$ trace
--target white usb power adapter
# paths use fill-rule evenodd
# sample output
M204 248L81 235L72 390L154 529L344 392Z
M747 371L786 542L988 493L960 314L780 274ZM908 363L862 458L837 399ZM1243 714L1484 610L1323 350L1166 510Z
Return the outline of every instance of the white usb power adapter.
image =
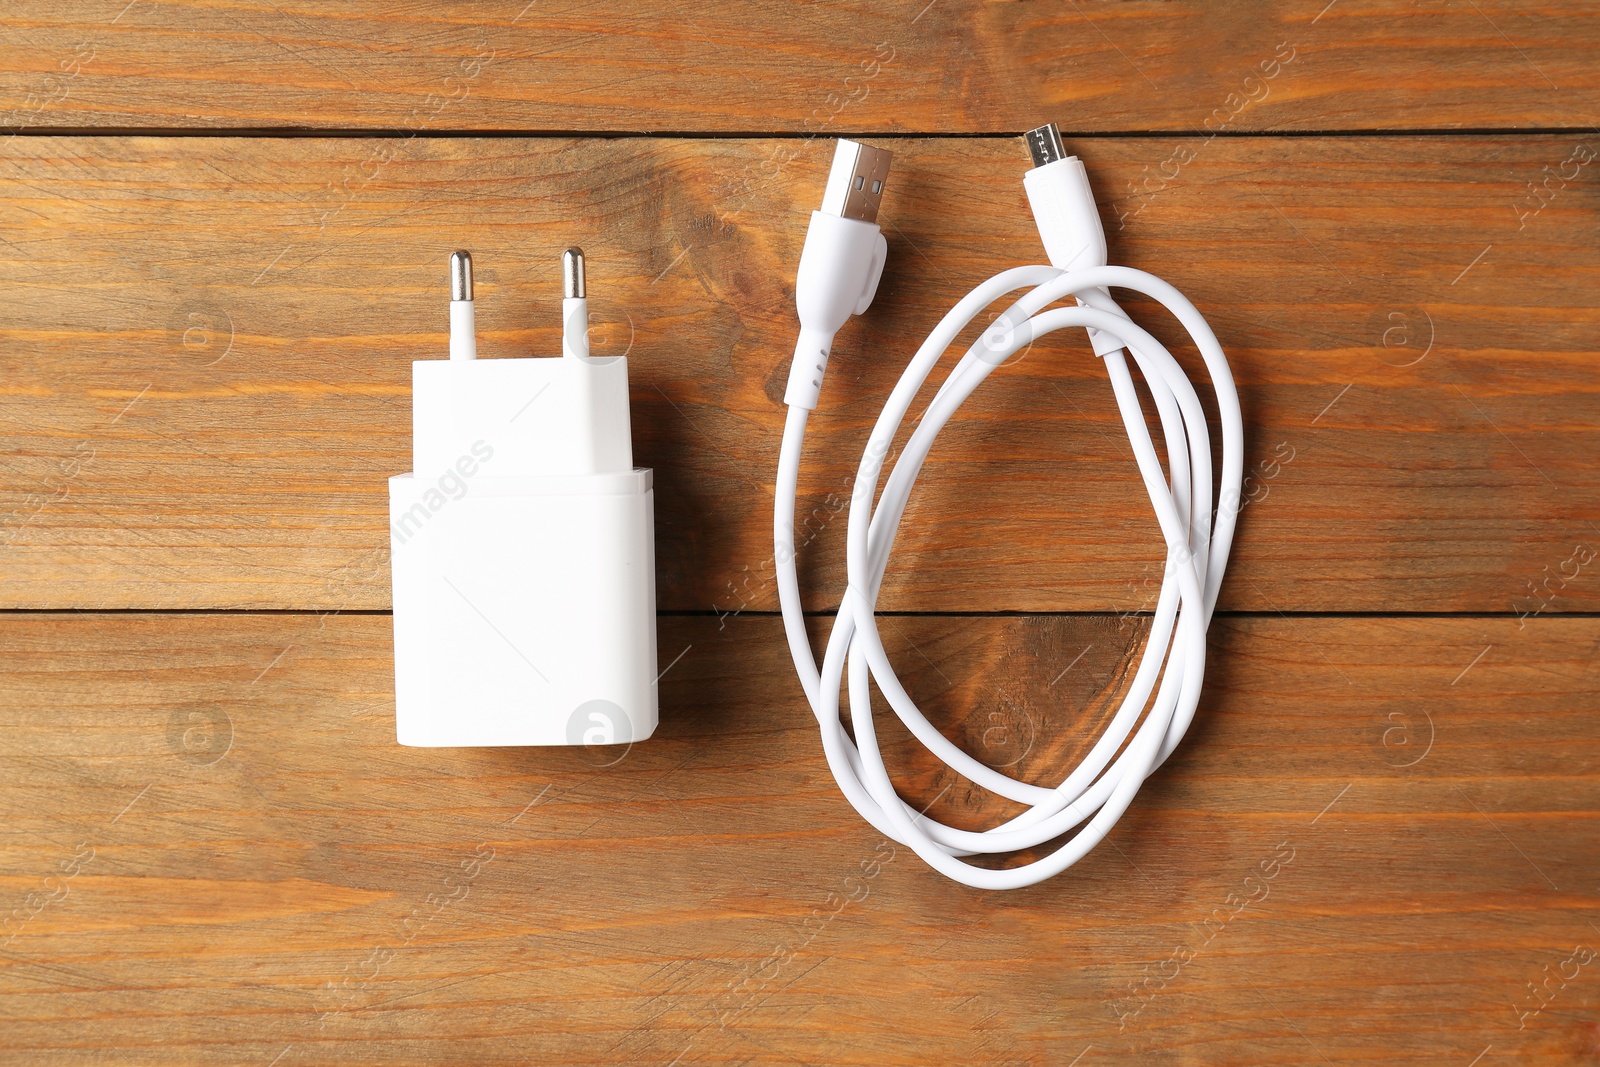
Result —
M583 255L571 248L564 254L563 353L560 357L476 359L470 255L459 251L451 257L450 359L413 362L413 471L389 479L398 740L403 745L433 747L625 744L649 737L658 723L652 471L633 467L626 358L589 355Z

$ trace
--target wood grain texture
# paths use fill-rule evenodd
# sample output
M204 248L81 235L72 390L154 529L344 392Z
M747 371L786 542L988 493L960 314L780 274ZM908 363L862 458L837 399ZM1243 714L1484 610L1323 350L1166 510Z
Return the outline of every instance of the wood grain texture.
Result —
M444 353L445 257L457 246L477 254L481 349L487 358L558 350L558 250L575 242L588 248L596 350L630 353L636 457L656 469L660 602L667 611L774 610L769 511L792 323L792 276L827 152L804 141L637 139L228 139L22 137L0 146L0 280L11 294L0 352L0 528L5 607L386 609L387 477L410 468L409 360ZM1600 337L1596 135L1438 138L1096 139L1079 142L1099 189L1116 261L1159 272L1197 300L1227 348L1244 397L1250 478L1224 608L1261 610L1548 612L1600 609L1592 557L1600 543ZM1153 606L1160 545L1107 385L1083 342L1060 334L995 374L947 431L916 492L881 603L891 610L1131 611ZM900 141L883 219L893 252L876 306L845 329L809 442L801 487L804 584L816 609L835 603L842 584L842 507L869 428L911 348L958 295L994 269L1041 258L1023 201L1014 139ZM1140 308L1157 333L1177 344L1167 324Z
M1592 126L1600 110L1600 78L1591 59L1600 41L1600 15L1579 0L1414 5L1395 2L1038 4L958 2L814 5L502 2L461 7L344 5L330 2L158 4L134 0L24 0L8 4L0 23L8 54L0 90L0 124L45 128L106 127L305 128L529 130L986 133L1025 130L1052 118L1071 131L1193 130L1209 123L1237 130ZM1279 81L1262 79L1279 54L1295 57Z
M773 617L663 619L662 660L688 650L663 679L661 731L631 749L413 750L394 745L389 620L385 616L8 614L0 618L1 885L8 919L0 954L0 1062L335 1063L1067 1063L1091 1046L1094 1063L1467 1063L1491 1046L1493 1062L1590 1063L1599 1051L1600 962L1575 963L1574 951L1595 949L1600 783L1594 619L1218 618L1205 700L1193 732L1103 846L1061 878L1025 891L985 895L953 885L875 836L837 796ZM1118 688L1141 627L1109 616L1040 618L892 618L884 628L894 658L936 722L988 760L1040 777L1080 750ZM1001 813L893 743L908 795L976 825Z
M1583 3L1197 2L682 4L546 2L462 5L18 0L0 9L0 132L0 332L0 1064L518 1064L1589 1064L1600 1062L1600 313L1600 12ZM1064 876L1024 891L980 895L941 878L860 821L833 784L775 619L769 513L798 254L834 135L879 134L897 156L882 218L892 251L877 305L841 335L800 483L803 586L813 611L832 607L844 582L842 506L871 422L912 347L956 297L993 270L1041 258L1022 198L1019 132L1053 118L1089 164L1116 261L1157 271L1195 298L1228 349L1245 404L1250 481L1195 728L1104 844ZM595 349L630 354L636 457L656 469L662 726L652 739L621 749L415 750L394 742L386 478L410 467L410 359L443 354L445 256L474 250L484 356L555 352L559 250L588 249ZM1055 337L996 373L947 431L914 496L882 598L881 632L907 686L951 739L992 765L1044 782L1081 757L1125 690L1161 574L1158 542L1105 380L1080 339ZM904 795L976 830L1018 810L950 775L880 711L877 727Z

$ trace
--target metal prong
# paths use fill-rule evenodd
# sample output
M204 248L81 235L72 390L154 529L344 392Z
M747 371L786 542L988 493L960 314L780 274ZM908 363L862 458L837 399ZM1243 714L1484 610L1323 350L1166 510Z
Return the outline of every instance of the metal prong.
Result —
M451 286L451 300L456 301L473 301L473 285L471 255L465 251L455 251L450 258Z
M562 256L563 278L563 296L568 299L577 298L586 298L585 261L582 249L574 247L565 250Z
M1055 123L1050 123L1029 131L1025 136L1034 167L1041 167L1066 158L1068 154Z

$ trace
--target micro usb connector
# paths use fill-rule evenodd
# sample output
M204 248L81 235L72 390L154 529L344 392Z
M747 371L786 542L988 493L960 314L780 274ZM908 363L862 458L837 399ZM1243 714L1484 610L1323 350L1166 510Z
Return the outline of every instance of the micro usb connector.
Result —
M1095 198L1082 160L1068 153L1056 124L1050 123L1029 131L1024 137L1034 167L1024 173L1024 186L1036 225L1050 263L1060 269L1083 269L1107 264L1107 246Z
M1033 165L1023 176L1025 190L1040 238L1050 263L1057 268L1078 270L1106 266L1109 255L1098 208L1082 159L1068 153L1056 124L1050 123L1027 132L1025 139ZM1097 287L1076 293L1078 303L1122 315L1107 288ZM1087 332L1096 354L1103 357L1123 347L1118 336L1090 327Z
M820 210L825 213L867 223L875 223L892 157L890 152L848 140L839 139Z
M1025 137L1034 167L1043 167L1066 158L1068 154L1066 150L1056 123L1049 123L1028 132Z

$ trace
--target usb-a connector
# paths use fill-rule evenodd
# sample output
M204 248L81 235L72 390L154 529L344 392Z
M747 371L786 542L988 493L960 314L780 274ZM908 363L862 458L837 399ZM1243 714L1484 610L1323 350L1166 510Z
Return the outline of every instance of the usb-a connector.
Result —
M893 153L841 138L837 143L836 150L820 210L825 213L867 223L875 224Z
M834 335L852 314L864 313L874 297L885 263L888 247L876 220L892 157L892 153L842 138L837 144L820 209L813 211L796 278L795 299L801 327L784 402L808 410L816 405Z

